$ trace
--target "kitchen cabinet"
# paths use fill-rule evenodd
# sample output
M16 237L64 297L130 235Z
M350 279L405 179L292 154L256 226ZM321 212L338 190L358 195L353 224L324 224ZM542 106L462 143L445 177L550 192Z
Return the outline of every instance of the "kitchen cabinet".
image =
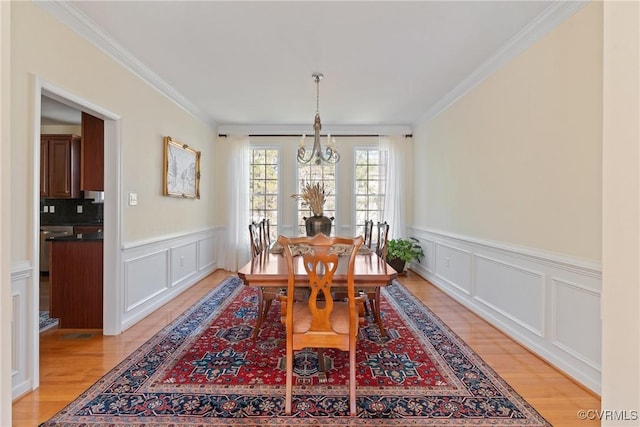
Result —
M86 191L104 191L104 121L87 113L82 112L81 133L82 137L81 148L81 190Z
M52 198L78 198L81 196L80 191L80 148L81 138L76 135L67 134L53 135L45 134L41 136L40 193L41 197Z
M103 231L103 226L101 225L77 225L73 227L73 232L75 235L82 234L94 233L98 233Z
M50 317L59 318L59 328L102 329L103 321L103 239L77 239L74 235L67 238L51 239L49 272L50 294Z

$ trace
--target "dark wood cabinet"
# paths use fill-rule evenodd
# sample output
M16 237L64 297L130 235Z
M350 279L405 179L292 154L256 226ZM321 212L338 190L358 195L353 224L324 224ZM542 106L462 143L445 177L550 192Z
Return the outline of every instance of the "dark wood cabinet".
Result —
M41 174L40 193L41 197L54 198L78 198L81 196L80 189L80 146L81 140L79 136L75 135L46 135L41 135Z
M101 225L78 225L74 226L74 235L89 233L98 233L103 231L103 226Z
M81 161L81 190L86 191L104 191L104 121L84 112L83 111L82 116L81 132L82 138Z
M103 324L103 240L75 240L67 241L55 239L51 241L49 283L50 281L50 316L59 319L59 328L72 328L101 329Z

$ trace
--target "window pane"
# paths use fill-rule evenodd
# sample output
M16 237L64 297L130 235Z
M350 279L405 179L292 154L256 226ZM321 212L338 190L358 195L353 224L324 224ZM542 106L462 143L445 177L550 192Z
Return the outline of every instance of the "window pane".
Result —
M252 190L253 190L253 194L264 194L265 192L265 182L260 180L255 179L253 183Z
M263 179L265 178L265 169L264 164L254 164L252 168L252 177L254 180Z
M277 165L278 163L278 150L266 150L265 157L265 163L269 165Z
M277 212L277 206L278 196L276 195L267 195L269 196L265 196L265 206L267 211Z
M252 210L257 211L255 210L263 212L265 209L265 200L263 196L259 195L253 195L252 198Z
M271 179L264 181L265 190L265 194L277 194L278 187L278 183L277 180Z
M380 194L380 190L379 181L372 180L368 182L368 190L369 194Z
M367 150L357 150L355 154L355 159L356 165L366 165L368 162L368 154Z

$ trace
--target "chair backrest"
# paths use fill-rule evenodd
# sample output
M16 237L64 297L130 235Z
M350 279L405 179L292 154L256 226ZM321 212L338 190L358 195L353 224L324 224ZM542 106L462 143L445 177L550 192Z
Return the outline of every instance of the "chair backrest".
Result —
M376 254L380 257L386 260L387 256L387 245L389 229L389 226L386 221L382 223L378 222L377 224L378 228L378 236L376 250Z
M364 233L364 241L363 246L365 246L371 249L372 241L373 220L365 220Z
M308 277L310 294L308 298L308 306L312 316L307 333L312 334L325 334L326 338L321 338L325 344L330 341L329 335L336 332L335 326L331 324L331 315L334 305L331 289L333 285L333 277L341 262L347 263L347 286L348 304L353 317L349 323L354 325L352 331L357 331L358 316L355 307L354 270L356 256L363 241L363 237L351 238L329 237L321 233L312 237L288 238L280 235L278 242L282 245L288 267L288 284L287 295L294 295L295 287L294 262L291 247L295 245L307 245L311 248L302 255L304 267ZM287 305L286 322L287 336L293 333L293 325L295 321L293 313L293 298L287 298Z
M262 222L256 223L255 221L249 224L249 229L251 249L251 253L254 257L258 255L262 252L264 248L262 244L262 238L263 240L262 231Z
M262 242L263 250L267 250L269 249L271 245L270 226L270 219L265 217L262 221Z

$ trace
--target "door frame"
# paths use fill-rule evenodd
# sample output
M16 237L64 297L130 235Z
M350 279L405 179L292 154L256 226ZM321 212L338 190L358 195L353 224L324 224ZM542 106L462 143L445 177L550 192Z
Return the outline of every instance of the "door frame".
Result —
M122 332L121 321L122 294L121 289L122 278L121 269L121 208L121 116L95 104L35 75L33 79L34 94L33 105L33 156L32 221L33 225L32 236L32 255L33 265L32 270L31 293L32 297L28 308L28 312L33 326L30 331L29 359L31 363L32 390L39 386L39 267L40 209L40 137L41 99L43 95L104 120L104 162L104 189L106 196L104 202L104 239L103 274L103 335L116 335Z

